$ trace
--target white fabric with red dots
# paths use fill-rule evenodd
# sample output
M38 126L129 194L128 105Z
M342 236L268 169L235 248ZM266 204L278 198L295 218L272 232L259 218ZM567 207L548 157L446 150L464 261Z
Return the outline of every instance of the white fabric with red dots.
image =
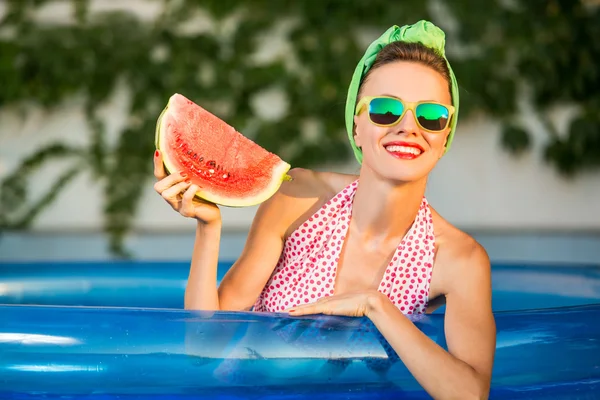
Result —
M254 311L265 312L280 312L294 307L300 304L312 303L322 297L333 295L337 266L343 243L349 227L354 196L358 183L357 179L330 200L287 238L281 256L273 273L254 305ZM425 196L416 217L411 227L398 246L386 270L377 291L384 293L405 314L417 314L424 313L428 302L429 291L434 255L435 242L431 210Z

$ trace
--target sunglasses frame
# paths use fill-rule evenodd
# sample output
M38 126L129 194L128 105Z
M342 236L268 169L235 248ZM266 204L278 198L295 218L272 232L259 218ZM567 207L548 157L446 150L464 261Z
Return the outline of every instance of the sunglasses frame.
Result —
M446 104L433 101L428 101L408 102L396 97L388 96L364 96L358 102L355 109L355 115L359 115L363 108L368 107L373 99L385 98L395 100L400 102L404 108L402 113L397 120L390 124L381 124L374 122L371 118L370 113L368 113L369 121L376 126L387 127L393 126L400 122L405 115L407 110L411 110L414 118L418 126L425 131L433 133L440 133L447 129L455 112L455 107L451 105ZM431 104L440 105L447 108L449 113L446 123L443 129L437 130L431 130L424 127L420 124L416 115L416 110L417 106L422 104Z

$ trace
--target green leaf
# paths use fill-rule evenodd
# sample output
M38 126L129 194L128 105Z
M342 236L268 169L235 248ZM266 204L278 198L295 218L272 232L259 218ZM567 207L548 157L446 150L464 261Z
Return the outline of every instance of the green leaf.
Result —
M63 189L71 181L68 173L74 165L88 172L104 190L105 226L115 256L127 256L124 241L140 203L141 193L152 179L151 160L156 119L172 93L180 92L215 113L240 130L248 129L258 143L274 153L285 155L294 166L313 167L329 162L353 160L344 125L344 108L350 77L368 42L393 24L404 24L427 18L443 28L454 27L447 30L447 52L459 82L461 98L460 120L466 119L475 112L507 123L503 130L499 146L509 152L520 155L532 149L528 133L514 123L524 94L530 94L533 101L530 117L545 120L545 116L564 104L577 104L584 112L571 119L566 137L553 132L543 156L549 166L572 178L583 171L600 171L600 90L600 39L600 7L584 7L582 1L532 0L496 1L464 0L433 2L426 1L262 0L156 0L164 7L156 21L147 22L128 12L90 13L88 0L72 0L76 24L38 24L31 16L46 0L9 1L0 24L0 106L11 107L32 103L51 111L80 95L90 129L81 148L58 142L27 157L16 173L5 178L0 187L0 224L6 225L26 210L36 210L32 215L39 215L44 209L26 193L33 175L47 160L68 157L75 160L55 186ZM250 104L263 89L281 88L287 100L287 115L280 121L261 121ZM111 121L100 119L101 111L123 83L129 95L121 110L128 120L113 142L106 133ZM198 14L211 15L214 19L204 27L196 19ZM253 61L258 50L268 54L259 65ZM319 128L308 134L303 127L307 120ZM49 190L45 198L48 204L55 199L55 192ZM281 30L288 38L277 36Z
M520 154L529 149L531 145L530 137L528 133L523 129L514 125L509 124L504 126L501 135L501 143L503 147L509 151L514 154Z

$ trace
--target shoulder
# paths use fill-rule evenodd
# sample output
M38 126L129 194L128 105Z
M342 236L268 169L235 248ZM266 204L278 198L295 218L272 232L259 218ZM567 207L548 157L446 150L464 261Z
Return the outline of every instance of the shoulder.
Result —
M350 184L356 177L351 175L328 172L322 172L301 168L293 168L288 173L292 179L284 182L272 197L260 205L256 218L267 220L281 231L282 236L287 235L309 217L346 186Z
M308 199L326 201L333 196L345 186L351 182L349 175L326 172L322 172L301 168L294 168L287 173L292 179L288 181L284 181L278 190L267 202L263 203L266 207L270 207L276 204L279 205L284 204L287 206L297 202L305 203Z
M491 280L491 269L490 260L485 248L470 235L454 226L444 219L434 211L433 213L436 242L436 265L440 276L441 290L446 294L458 290L464 290L465 286L474 285L489 285Z
M295 197L315 197L327 199L332 197L356 179L357 177L353 175L330 172L323 172L300 168L294 168L287 173L293 178L283 183L278 193L279 194Z

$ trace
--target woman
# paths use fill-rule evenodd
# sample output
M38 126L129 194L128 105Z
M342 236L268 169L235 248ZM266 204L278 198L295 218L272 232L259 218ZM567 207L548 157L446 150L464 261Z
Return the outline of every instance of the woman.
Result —
M185 303L187 309L285 311L293 316L319 313L370 318L424 389L435 398L481 399L488 397L495 346L495 325L491 307L490 263L486 252L476 241L447 222L430 206L424 196L428 175L449 147L455 129L458 109L458 88L450 66L444 55L444 33L431 23L421 21L415 25L391 28L370 46L356 69L349 91L346 110L346 122L350 141L361 166L359 177L295 169L291 171L292 181L284 183L275 195L259 207L242 254L223 279L220 287L216 287L217 262L221 228L219 207L193 198L198 188L186 181L183 174L165 175L159 151L155 156L156 189L181 215L198 220ZM430 311L446 299L445 328L448 351L440 347L419 330L405 315Z

